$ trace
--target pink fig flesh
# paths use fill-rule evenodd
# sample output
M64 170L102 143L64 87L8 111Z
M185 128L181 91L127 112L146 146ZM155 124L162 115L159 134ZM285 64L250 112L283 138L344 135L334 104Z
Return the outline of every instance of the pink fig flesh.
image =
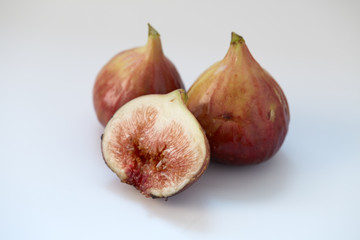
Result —
M196 119L186 107L184 101L185 91L177 90L168 94L160 95L148 95L136 98L121 107L114 115L106 126L102 140L102 150L104 159L109 168L118 175L122 182L132 185L147 197L164 198L170 197L187 188L201 176L209 164L210 153L209 145L204 132Z
M224 59L214 64L201 75L192 86L188 93L189 98L187 104L206 132L211 147L211 158L222 163L238 165L243 165L259 163L268 159L278 151L282 144L287 133L289 122L289 109L286 97L277 82L255 60L248 49L243 38L232 32L232 40L228 51Z
M147 44L145 46L123 51L112 58L101 70L96 79L93 91L93 100L96 113L101 124L105 126L117 109L127 102L139 96L150 94L165 94L177 89L184 88L181 78L173 63L164 55L161 44L160 36L156 30L149 25L149 31Z

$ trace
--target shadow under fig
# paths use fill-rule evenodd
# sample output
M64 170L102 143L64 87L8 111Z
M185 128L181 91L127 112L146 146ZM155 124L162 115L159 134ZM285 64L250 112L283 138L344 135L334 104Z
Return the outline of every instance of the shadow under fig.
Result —
M202 192L196 194L207 195L208 198L213 198L220 201L235 201L236 203L247 202L252 202L256 201L261 202L265 202L271 198L279 195L285 187L289 180L289 176L291 169L291 162L286 153L279 151L274 157L267 161L256 165L244 166L233 166L212 162L209 167L203 185L200 190Z
M211 162L208 169L200 179L183 192L168 199L149 199L144 197L133 187L122 183L116 178L109 186L110 189L125 198L127 198L133 202L136 201L148 211L151 217L157 217L163 219L176 225L183 229L201 232L209 232L214 227L211 218L214 208L218 209L222 207L221 203L226 202L230 204L232 202L237 206L248 202L255 203L265 203L270 199L279 195L286 186L288 182L291 168L291 164L290 160L285 153L280 151L274 157L267 161L260 164L249 166L232 166Z
M145 209L151 218L158 218L162 219L168 223L171 223L184 230L190 230L198 232L206 232L210 231L209 220L207 216L209 210L206 204L206 199L200 196L196 192L196 188L201 186L201 179L196 183L188 189L175 196L168 198L167 200L163 198L153 199L145 197L141 194L132 186L120 182L120 180L115 177L108 186L109 189L119 195L120 197L132 202L136 202Z

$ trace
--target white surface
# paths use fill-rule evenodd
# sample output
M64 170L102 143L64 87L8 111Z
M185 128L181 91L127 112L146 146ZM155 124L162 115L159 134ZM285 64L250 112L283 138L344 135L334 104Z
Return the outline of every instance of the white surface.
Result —
M22 1L4 0L0 5L0 239L209 239L360 239L360 176L360 107L360 80L360 5L358 1L107 1L38 1ZM202 71L226 54L232 30L244 36L250 50L261 65L271 73L282 87L288 98L291 114L290 131L279 153L268 162L255 166L233 168L212 164L204 176L189 189L167 201L146 199L131 187L119 182L114 174L103 163L100 150L100 136L103 130L97 120L93 109L91 92L95 77L102 66L118 51L146 44L147 22L151 23L161 34L165 54L175 63L188 88Z

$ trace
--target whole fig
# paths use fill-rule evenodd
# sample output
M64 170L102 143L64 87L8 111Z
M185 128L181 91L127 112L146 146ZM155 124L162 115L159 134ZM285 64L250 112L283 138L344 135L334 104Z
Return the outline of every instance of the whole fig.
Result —
M235 33L232 33L231 44L225 57L206 70L195 82L188 91L188 107L198 120L206 132L210 145L212 159L222 163L238 165L243 165L259 163L268 159L278 151L282 144L288 131L289 119L289 109L286 97L277 82L258 64L249 51L243 38Z
M148 40L146 46L135 48L121 52L112 58L101 70L96 79L93 91L93 100L96 113L99 120L104 127L118 108L127 102L137 97L148 94L163 94L168 93L174 90L184 88L180 75L171 61L165 57L163 52L159 33L148 23L149 30L148 35Z

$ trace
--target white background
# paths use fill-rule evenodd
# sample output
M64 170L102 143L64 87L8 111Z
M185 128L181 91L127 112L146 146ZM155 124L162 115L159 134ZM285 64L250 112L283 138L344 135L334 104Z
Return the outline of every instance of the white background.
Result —
M0 239L243 239L360 239L360 93L360 2L355 0L329 1L126 1L75 0L34 1L2 0L0 4ZM250 50L257 61L274 76L283 89L289 101L291 116L289 133L280 151L269 161L259 165L247 167L229 167L212 163L204 175L191 188L167 201L147 199L130 186L121 183L103 162L100 150L100 136L103 130L96 118L92 103L92 89L96 75L104 64L117 52L146 44L148 21L160 32L164 51L177 67L188 89L198 76L213 63L223 58L229 45L231 30L244 37Z

